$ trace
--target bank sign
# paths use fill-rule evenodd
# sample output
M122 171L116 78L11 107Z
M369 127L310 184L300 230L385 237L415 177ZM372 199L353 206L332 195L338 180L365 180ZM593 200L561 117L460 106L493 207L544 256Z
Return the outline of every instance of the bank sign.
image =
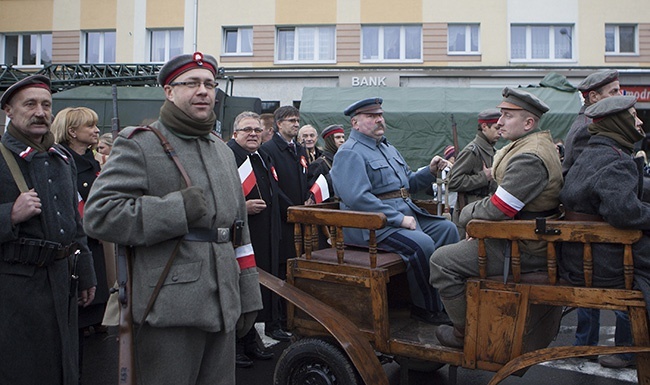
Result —
M650 86L621 86L621 90L624 95L631 95L636 97L638 102L650 102Z
M373 72L371 76L369 73L353 73L341 74L339 77L339 87L371 88L394 87L399 87L399 75L395 73L381 73Z

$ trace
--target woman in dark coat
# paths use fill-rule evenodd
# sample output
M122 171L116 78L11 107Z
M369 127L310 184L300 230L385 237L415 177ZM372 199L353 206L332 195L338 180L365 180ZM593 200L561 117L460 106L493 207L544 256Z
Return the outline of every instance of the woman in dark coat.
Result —
M77 184L80 214L83 221L83 209L84 203L87 199L90 189L100 170L100 166L91 148L98 143L99 135L99 129L97 128L98 116L93 110L83 107L65 108L57 114L52 124L52 131L56 141L70 152L75 162L77 170ZM109 295L103 246L97 239L88 237L88 247L92 253L97 280L97 287L95 300L90 306L79 309L80 351L80 370L82 366L81 359L83 355L83 330L88 335L89 327L93 327L95 331L105 332L106 328L101 324Z
M646 235L633 246L634 264L634 286L643 292L646 302L650 307L650 236L650 204L642 201L643 183L642 159L633 157L634 144L646 136L641 127L643 123L637 116L634 107L637 98L631 96L616 96L601 100L586 109L585 115L594 120L587 128L591 136L587 146L577 159L566 176L560 198L565 207L567 219L571 219L573 213L586 214L596 220L604 221L617 228L642 229ZM624 288L622 246L609 244L593 244L593 285L597 287ZM563 244L560 265L561 276L576 285L584 285L582 246L574 244ZM618 321L617 316L616 345L629 345L632 341L628 323ZM600 361L603 366L622 367L633 364L633 357L617 356L601 356Z

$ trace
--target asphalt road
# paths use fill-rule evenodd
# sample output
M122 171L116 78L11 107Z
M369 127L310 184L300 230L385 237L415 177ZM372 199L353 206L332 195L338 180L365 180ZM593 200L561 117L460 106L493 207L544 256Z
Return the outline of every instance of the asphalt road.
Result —
M636 382L636 371L632 369L619 370L603 369L599 364L581 359L563 361L555 361L532 367L523 377L510 377L501 383L505 385L545 385L549 384L560 385L564 384L579 385L628 385ZM116 328L110 328L108 334L95 334L84 339L85 346L82 379L82 385L117 385L117 355ZM275 359L267 361L256 361L252 368L238 369L236 373L237 381L236 385L271 385L273 381L273 373L277 359L288 343L280 343L265 337L263 342L275 352ZM409 385L454 385L449 379L449 371L447 365L436 372L430 373L409 372ZM458 385L483 385L488 383L494 373L458 368ZM612 312L602 311L600 344L613 345L614 317ZM575 311L563 319L563 326L557 339L553 344L565 345L571 344L575 330ZM399 367L396 363L389 363L384 366L392 385L401 385Z

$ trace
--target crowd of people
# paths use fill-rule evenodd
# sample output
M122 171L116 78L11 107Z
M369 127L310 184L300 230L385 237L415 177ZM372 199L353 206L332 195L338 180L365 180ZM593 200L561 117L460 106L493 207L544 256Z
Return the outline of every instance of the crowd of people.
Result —
M264 335L285 342L294 338L287 329L285 301L259 285L257 268L285 280L288 259L295 257L293 225L287 221L287 207L335 200L342 209L385 213L388 225L375 233L379 248L400 254L406 264L412 319L436 325L439 343L450 348L463 348L466 305L465 280L478 274L477 241L465 238L464 228L471 219L507 220L543 217L603 221L622 228L650 229L650 184L643 158L635 155L646 136L631 96L621 96L617 70L596 71L577 86L585 100L567 137L555 138L539 122L550 107L535 95L518 88L504 87L501 101L478 114L476 136L463 150L448 146L415 173L389 140L381 97L358 100L340 113L349 118L349 127L301 125L299 109L284 105L268 115L245 110L235 118L232 137L225 141L215 134L216 58L198 53L180 55L165 63L157 78L166 95L158 118L149 125L124 128L117 137L99 132L97 113L86 107L65 108L53 117L50 81L46 76L32 75L12 85L1 97L0 105L11 121L1 139L0 192L0 357L0 383L43 383L71 385L79 383L84 337L91 331L103 333L117 307L109 306L109 288L115 284L115 243L131 249L132 307L135 342L135 372L140 383L234 383L235 367L253 367L255 361L273 358L253 324L264 322ZM599 311L579 308L575 345L598 345ZM635 283L650 304L650 269L646 236L634 246ZM561 250L560 275L576 285L583 284L581 252L568 245ZM622 288L622 267L594 258L594 284ZM545 269L546 245L532 241L521 248L521 272ZM487 241L488 275L503 274L507 249L504 241ZM432 214L415 205L411 195L429 190L449 208L448 215ZM616 311L616 345L633 344L627 313ZM635 365L633 354L599 356L600 365L619 369ZM368 230L344 229L345 242L357 246L368 245ZM623 252L604 244L608 255Z

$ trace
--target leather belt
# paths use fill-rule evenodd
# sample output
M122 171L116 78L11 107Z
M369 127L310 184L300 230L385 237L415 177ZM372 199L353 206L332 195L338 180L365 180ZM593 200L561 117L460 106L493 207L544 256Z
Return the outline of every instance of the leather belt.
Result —
M381 200L396 198L399 198L406 199L410 197L410 194L408 190L404 188L401 188L398 190L381 194L375 194L376 197Z
M589 221L604 222L604 218L602 216L571 211L565 211L564 219L568 221Z
M231 228L218 228L214 229L202 228L190 228L188 233L184 235L183 239L187 241L196 242L203 242L226 243L232 241L231 234Z
M529 220L534 219L541 217L548 218L554 216L558 216L561 214L560 209L557 208L553 209L539 212L525 211L521 211L515 215L515 219L525 220Z
M42 267L51 265L56 260L61 260L66 258L75 252L78 248L78 244L75 242L65 246L60 243L40 239L28 238L19 238L17 241L7 242L2 245L2 260L5 262L15 264L17 263Z

